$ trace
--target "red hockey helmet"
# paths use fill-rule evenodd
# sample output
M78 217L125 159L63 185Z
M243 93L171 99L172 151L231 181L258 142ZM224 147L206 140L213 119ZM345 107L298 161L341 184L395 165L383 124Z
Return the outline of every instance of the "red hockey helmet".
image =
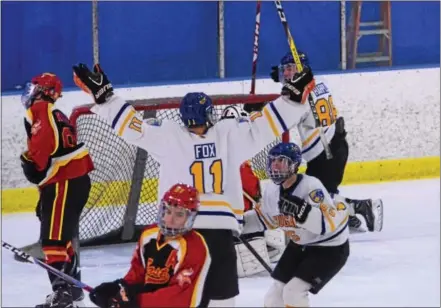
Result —
M22 102L26 108L29 108L32 104L34 100L41 96L41 99L49 101L53 103L61 96L62 88L62 83L60 79L54 74L50 73L44 73L39 75L32 78L31 82L26 84L25 90L22 96Z
M182 183L179 183L172 186L164 195L159 206L158 217L158 225L161 229L161 232L166 236L174 236L181 235L191 230L200 205L199 197L199 193L196 188Z

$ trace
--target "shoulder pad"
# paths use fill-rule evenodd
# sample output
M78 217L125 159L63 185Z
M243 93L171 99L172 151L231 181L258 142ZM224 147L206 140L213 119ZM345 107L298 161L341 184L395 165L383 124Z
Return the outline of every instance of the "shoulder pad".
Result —
M154 126L160 126L162 125L162 121L161 119L153 118L149 118L144 121L149 125Z

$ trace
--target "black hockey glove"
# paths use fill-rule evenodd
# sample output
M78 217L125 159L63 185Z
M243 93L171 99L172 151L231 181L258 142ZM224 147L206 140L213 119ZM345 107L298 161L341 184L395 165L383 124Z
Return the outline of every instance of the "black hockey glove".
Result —
M135 298L135 295L131 295L129 290L130 288L126 285L122 279L120 279L113 282L109 282L103 283L99 285L92 290L89 295L90 300L100 308L136 308L137 306Z
M27 157L27 152L23 152L20 156L21 164L23 171L24 174L28 181L34 184L37 184L41 182L46 176L47 169L40 171L38 170L36 165L31 159Z
M280 95L286 96L292 101L300 103L304 103L307 97L314 88L315 86L315 82L313 74L309 67L305 67L305 68L301 73L297 73L292 79L286 79Z
M277 66L273 66L272 65L271 70L270 76L273 81L277 83L280 81L279 78L279 67Z
M77 86L87 93L91 94L97 104L101 104L106 102L113 94L113 87L106 75L103 71L99 64L95 64L92 73L89 69L85 64L80 63L78 66L73 66L74 76L74 81Z
M243 106L243 110L250 114L253 112L261 112L266 104L268 104L265 102L261 102L263 103L245 103Z
M278 201L279 210L282 214L295 216L294 217L297 223L304 223L306 220L308 215L311 210L312 206L305 200L294 195L289 195L281 196L279 202Z

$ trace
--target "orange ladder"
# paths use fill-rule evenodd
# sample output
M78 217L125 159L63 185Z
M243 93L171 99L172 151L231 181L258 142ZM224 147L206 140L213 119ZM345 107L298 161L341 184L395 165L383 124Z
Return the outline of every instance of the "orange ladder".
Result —
M347 57L349 68L355 69L357 63L377 63L380 65L392 65L392 42L391 19L391 1L380 1L380 21L360 22L363 1L355 1L350 4L352 4L351 15L348 27L347 48ZM368 35L379 35L379 52L363 53L358 53L358 43L361 38Z

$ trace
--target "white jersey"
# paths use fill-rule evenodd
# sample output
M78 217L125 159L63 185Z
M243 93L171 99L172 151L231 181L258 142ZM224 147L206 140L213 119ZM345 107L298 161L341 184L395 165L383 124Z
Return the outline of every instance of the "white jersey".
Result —
M347 205L342 202L335 203L323 185L317 178L299 173L296 183L286 191L281 185L277 185L272 182L268 184L263 192L261 203L256 205L255 209L245 212L245 223L243 233L249 233L261 231L269 229L281 228L288 236L291 240L300 245L334 246L340 245L347 241L349 234L347 226L348 220L348 212ZM281 194L291 194L307 201L312 207L310 212L307 217L305 222L301 224L295 221L294 217L290 215L284 215L280 213L278 204Z
M332 95L326 85L322 82L316 80L316 85L311 94L310 93L321 127L318 127L312 109L310 111L306 117L302 119L300 123L297 126L302 145L302 157L308 162L315 158L324 151L324 147L323 142L329 145L335 133L335 122L337 118L337 111L333 103ZM307 99L306 103L311 109L311 107Z
M159 178L158 200L173 185L179 182L194 186L201 194L201 207L194 224L194 228L223 229L230 229L239 233L239 227L243 220L244 208L240 170L240 165L246 160L252 157L281 134L298 124L300 120L309 110L309 106L293 102L283 97L279 98L265 107L261 113L253 116L253 121L242 119L226 119L219 122L207 130L205 134L201 136L192 133L185 127L171 120L148 119L143 121L141 115L137 113L131 105L117 96L113 96L107 103L93 106L92 111L101 117L110 124L117 134L129 143L144 149L156 160L160 163Z

